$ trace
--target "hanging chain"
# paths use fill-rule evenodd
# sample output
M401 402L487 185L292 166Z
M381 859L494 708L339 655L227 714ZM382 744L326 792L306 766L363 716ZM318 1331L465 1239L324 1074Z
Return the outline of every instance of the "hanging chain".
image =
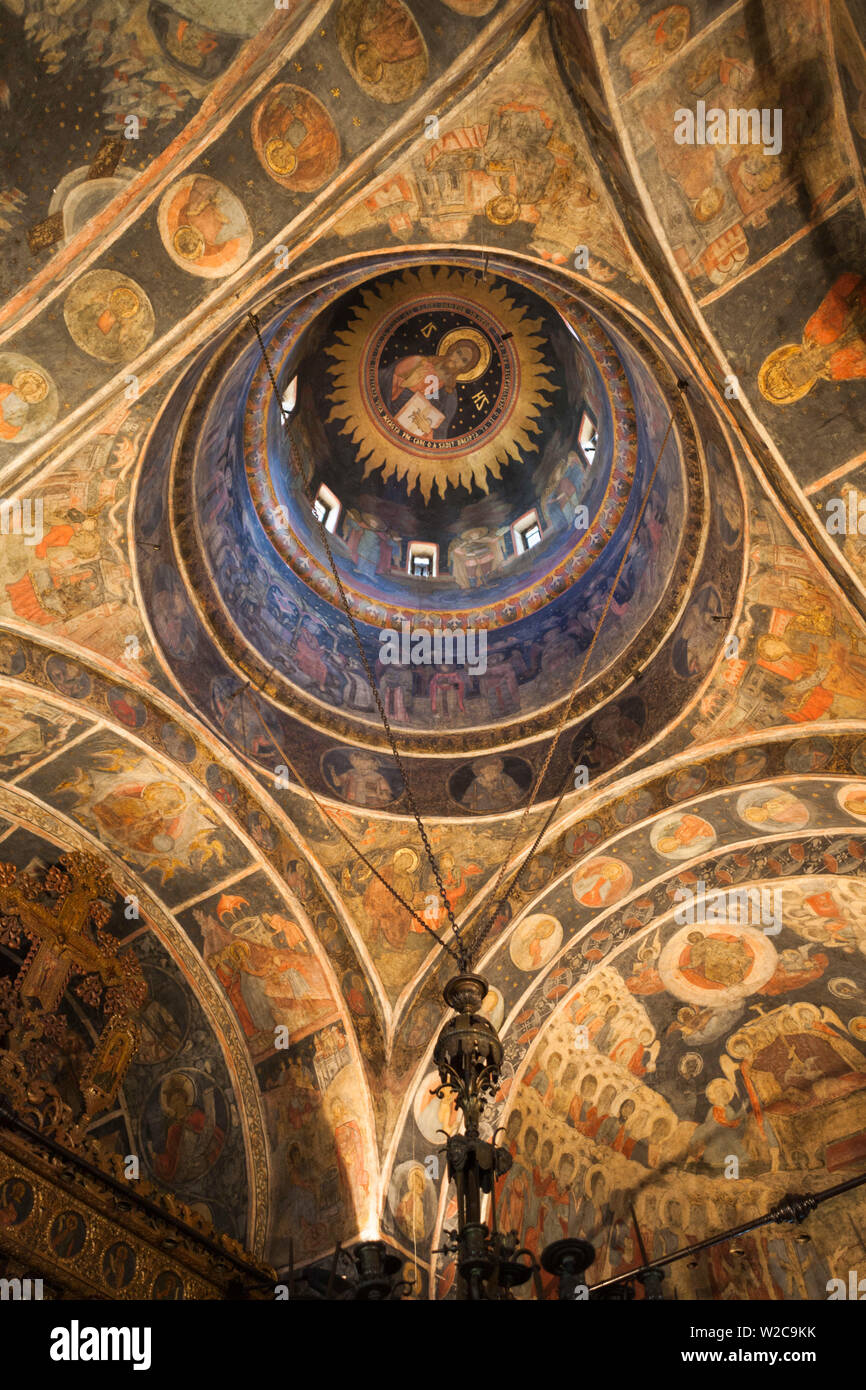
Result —
M470 949L470 958L475 959L500 910L505 908L534 856L566 793L572 769L567 769L555 802L543 822L528 853L512 878L507 890L498 903L494 900L500 891L516 846L523 832L524 826L551 762L561 734L569 718L582 683L586 669L606 618L638 528L643 518L667 442L674 424L675 415L672 411L639 509L633 524L618 568L606 598L602 612L583 660L571 695L560 718L555 734L534 784L532 792L504 858L491 894L494 902L490 915ZM686 381L678 380L677 385L682 397L687 389Z
M429 839L414 798L407 772L402 759L364 647L329 543L327 529L315 510L311 484L304 476L299 464L295 465L319 528L320 535L339 594L342 606L349 624L397 767L404 787L408 803L424 847L425 853L457 944L456 956L463 971L469 966L460 931L435 859ZM248 316L256 334L283 423L287 424L289 418L283 407L276 381L262 336L258 317L250 312ZM289 451L294 463L294 453Z
M460 964L460 958L449 942L443 940L438 934L411 906L406 900L383 876L334 817L325 808L300 771L293 763L271 732L262 706L258 699L259 689L248 684L241 687L235 694L248 692L257 705L260 719L275 750L296 779L308 794L325 822L336 830L358 859L363 863L407 913L441 946Z
M459 963L458 954L410 905L394 887L389 883L355 843L335 818L330 815L304 777L272 734L261 704L257 698L262 689L248 680L245 684L239 685L229 698L229 705L240 695L248 694L256 703L262 725L274 749L295 778L305 789L325 822L334 827L358 858L382 884L391 895L422 928ZM243 744L246 748L244 710L243 699L241 705L241 713ZM274 668L270 668L266 681Z

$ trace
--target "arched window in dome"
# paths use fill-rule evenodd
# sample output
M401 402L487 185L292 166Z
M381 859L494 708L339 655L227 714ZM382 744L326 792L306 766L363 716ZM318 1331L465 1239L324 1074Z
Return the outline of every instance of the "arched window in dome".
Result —
M330 533L335 533L341 509L341 503L334 493L325 485L321 483L313 505L314 514Z
M289 415L294 411L297 401L297 393L298 379L296 375L289 383L285 390L281 399L281 405L284 416Z
M434 543L411 541L408 548L407 571L410 576L422 578L434 578L438 576L438 545Z
M581 418L579 430L579 442L581 450L588 464L592 464L596 455L598 440L598 435L596 423L590 413L584 408Z
M512 526L515 554L521 554L541 544L543 537L540 520L537 511L534 509L520 518Z

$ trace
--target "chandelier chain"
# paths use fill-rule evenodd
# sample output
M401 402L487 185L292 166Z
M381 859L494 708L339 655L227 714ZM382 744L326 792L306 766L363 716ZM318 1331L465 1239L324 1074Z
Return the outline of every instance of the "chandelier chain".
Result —
M460 958L449 942L443 940L433 928L416 912L402 895L390 884L339 823L325 808L299 769L292 761L269 729L262 705L257 698L259 689L248 684L239 688L240 692L250 688L251 697L255 699L263 725L274 748L287 767L311 798L323 819L336 830L355 855L415 921L421 927L461 965Z
M463 970L468 964L462 942L461 932L452 908L424 825L377 684L353 616L345 590L328 539L327 530L322 519L313 508L320 535L339 594L342 606L347 619L397 767L404 787L408 803L424 847L425 854L457 944L456 956ZM283 407L275 377L262 336L258 318L250 312L248 316L255 331L282 419L286 424L289 418ZM305 478L301 469L295 466L312 507L313 501L310 481Z

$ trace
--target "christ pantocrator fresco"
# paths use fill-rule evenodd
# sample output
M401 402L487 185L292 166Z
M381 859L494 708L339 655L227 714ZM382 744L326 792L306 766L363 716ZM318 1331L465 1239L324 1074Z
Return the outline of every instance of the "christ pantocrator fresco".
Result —
M434 483L443 498L448 486L475 485L488 492L488 474L499 479L501 465L529 456L537 449L538 416L557 387L545 379L554 369L546 363L538 321L529 319L503 287L490 286L456 270L405 271L392 285L366 292L352 321L327 351L334 360L331 420L341 421L341 432L351 437L365 463L364 477L381 467L383 481L405 478L410 494L417 484L428 502Z

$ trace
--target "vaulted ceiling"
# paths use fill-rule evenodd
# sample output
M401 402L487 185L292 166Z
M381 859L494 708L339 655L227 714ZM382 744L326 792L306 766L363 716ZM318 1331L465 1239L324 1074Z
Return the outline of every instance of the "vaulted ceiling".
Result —
M866 1154L866 550L856 519L866 487L866 232L862 157L866 133L866 14L861 0L670 4L504 0L245 0L241 3L3 0L0 16L0 860L25 868L74 848L97 850L142 916L120 940L148 977L147 1030L118 1099L90 1128L108 1152L141 1152L153 1178L274 1265L317 1259L363 1230L380 1229L415 1267L417 1296L447 1297L454 1270L431 1253L454 1218L436 1151L454 1116L429 1091L451 932L308 501L322 482L342 503L331 547L458 925L490 987L487 1005L507 1049L497 1113L516 1162L499 1195L502 1216L534 1251L565 1231L597 1241L596 1279L639 1263L628 1203L659 1254L855 1169ZM771 1234L671 1275L681 1296L808 1297L852 1239L853 1197L805 1245ZM425 363L428 337L441 359L463 342L458 449L396 445L375 402L407 361ZM410 622L487 632L487 668L459 680L375 664L383 632ZM780 144L678 143L677 113L700 104L781 113ZM220 1137L195 1162L169 1152L165 1097L170 1077ZM696 938L681 895L747 888L768 917L739 922L730 907ZM407 575L407 546L418 539L440 546L436 580ZM524 556L503 539L534 509L545 544ZM498 910L503 866L516 867L541 837L505 909ZM286 425L256 335L268 348L279 396L297 382ZM88 1025L71 993L63 1006L85 1040ZM4 977L22 963L6 941ZM444 400L429 428L450 428Z

